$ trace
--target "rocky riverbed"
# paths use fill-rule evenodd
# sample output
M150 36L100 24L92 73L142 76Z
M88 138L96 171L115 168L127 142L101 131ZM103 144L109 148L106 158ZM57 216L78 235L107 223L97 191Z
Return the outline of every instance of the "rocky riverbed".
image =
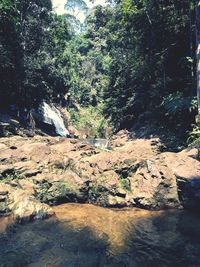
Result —
M59 204L71 202L80 203L91 203L107 207L120 207L133 206L146 209L155 210L174 208L182 208L200 210L200 166L197 149L185 150L179 153L165 152L161 153L162 145L158 139L131 139L126 132L121 132L114 136L109 145L111 150L102 150L77 139L69 139L58 137L35 136L30 138L17 136L1 138L0 143L0 215L5 216L11 214L20 220L25 220L45 218L54 214L52 207Z

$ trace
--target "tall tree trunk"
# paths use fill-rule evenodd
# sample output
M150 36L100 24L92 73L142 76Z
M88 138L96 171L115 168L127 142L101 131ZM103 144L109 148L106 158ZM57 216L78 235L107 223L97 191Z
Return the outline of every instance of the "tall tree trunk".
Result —
M196 9L196 40L197 50L196 54L197 60L197 92L198 110L198 116L197 121L199 125L200 123L200 1L198 1Z

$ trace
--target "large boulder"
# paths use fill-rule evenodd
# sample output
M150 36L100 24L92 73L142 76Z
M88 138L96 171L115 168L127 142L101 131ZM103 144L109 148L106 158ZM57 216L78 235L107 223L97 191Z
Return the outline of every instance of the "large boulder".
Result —
M64 169L61 165L53 169L49 173L37 175L34 179L35 189L34 197L42 203L46 203L50 205L54 205L63 203L72 202L85 202L87 199L87 190L86 185L84 180L79 177L76 173L68 169Z
M172 171L175 176L176 176L179 196L181 202L184 207L190 209L200 210L200 162L198 159L198 149L193 149L191 150L184 150L179 153L173 153L167 152L162 154L162 160L166 160L165 161L167 165Z
M10 183L12 184L6 183L0 183L0 216L3 216L8 215L11 213L13 214L15 218L21 221L22 220L42 219L52 215L54 213L53 212L49 206L45 204L41 203L34 198L33 193L34 195L34 190L32 184L32 182L26 181L22 181L22 183Z
M12 202L9 206L12 211L14 216L19 220L22 221L26 220L27 221L37 219L43 219L53 215L53 212L51 208L47 205L38 201L34 198L28 194L26 195L23 190L18 189L12 196Z
M173 208L182 206L185 208L194 210L200 210L200 163L198 159L198 152L197 148L192 150L184 150L179 153L166 152L144 161L141 167L139 167L131 179L131 192L132 190L131 198L135 206L151 209Z
M147 160L141 163L141 165L136 172L131 178L131 189L132 193L131 196L133 204L138 207L150 209L156 209L175 208L180 207L180 204L178 195L176 182L176 178L171 169L166 166L165 162L163 162L158 159L150 159L152 160Z
M7 136L14 135L18 134L20 126L20 124L18 120L9 115L5 114L0 114L0 137L2 137Z

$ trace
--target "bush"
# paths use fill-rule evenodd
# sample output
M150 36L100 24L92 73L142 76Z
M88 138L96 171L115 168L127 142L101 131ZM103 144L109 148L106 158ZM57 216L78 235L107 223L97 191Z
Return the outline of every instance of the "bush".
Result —
M73 109L69 110L71 117L72 122L74 126L78 129L78 131L82 133L82 135L86 135L87 137L98 138L109 138L112 132L112 129L109 125L109 121L104 118L102 110L102 104L100 104L96 107L91 106L87 107L79 107L79 108L78 112Z

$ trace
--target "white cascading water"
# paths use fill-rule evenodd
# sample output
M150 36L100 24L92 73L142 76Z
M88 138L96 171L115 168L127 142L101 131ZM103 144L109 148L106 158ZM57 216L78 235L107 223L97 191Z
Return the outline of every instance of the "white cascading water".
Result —
M59 135L65 137L68 135L69 135L69 131L66 128L60 112L55 106L47 104L48 103L43 102L42 107L44 119L45 123L47 123L51 125L54 125L56 132Z

